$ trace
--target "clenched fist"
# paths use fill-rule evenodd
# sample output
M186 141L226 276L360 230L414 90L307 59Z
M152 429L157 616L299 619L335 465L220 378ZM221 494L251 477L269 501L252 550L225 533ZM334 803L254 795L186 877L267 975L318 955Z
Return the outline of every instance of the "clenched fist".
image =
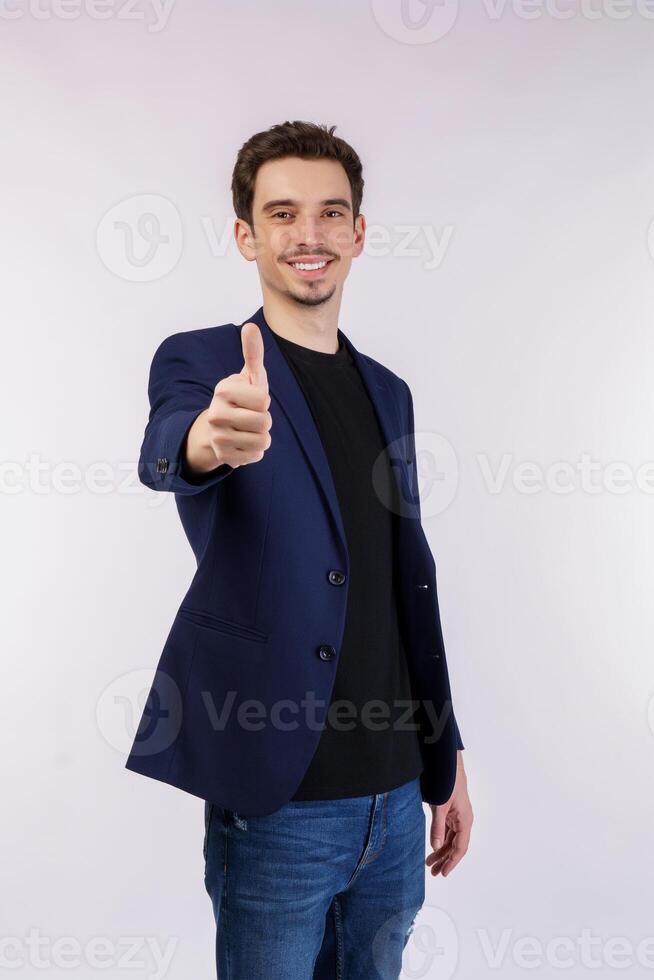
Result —
M217 384L209 407L197 417L188 434L186 452L186 463L193 473L207 473L223 463L234 467L260 461L271 444L270 430L273 418L268 410L271 402L263 359L263 340L258 324L248 321L241 329L241 341L244 363L241 372L221 379Z

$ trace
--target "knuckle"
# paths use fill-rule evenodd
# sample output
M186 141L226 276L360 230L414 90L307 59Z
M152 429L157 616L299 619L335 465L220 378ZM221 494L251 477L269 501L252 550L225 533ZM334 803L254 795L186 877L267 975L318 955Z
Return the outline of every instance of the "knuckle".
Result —
M213 405L207 414L207 422L212 426L211 438L214 439L219 438L219 432L214 428L221 424L223 420L223 414L220 407Z

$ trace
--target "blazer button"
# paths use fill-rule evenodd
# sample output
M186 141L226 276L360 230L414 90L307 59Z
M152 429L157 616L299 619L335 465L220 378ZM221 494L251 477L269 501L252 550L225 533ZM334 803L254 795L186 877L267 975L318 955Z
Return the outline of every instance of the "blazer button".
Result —
M329 571L328 575L328 579L331 584L336 585L341 585L345 580L345 575L342 571L333 569Z
M321 659L325 661L330 661L336 656L336 651L334 647L330 645L323 644L319 647L318 652Z
M156 468L158 473L163 474L167 473L169 465L169 460L166 458L159 458L157 461L157 466Z

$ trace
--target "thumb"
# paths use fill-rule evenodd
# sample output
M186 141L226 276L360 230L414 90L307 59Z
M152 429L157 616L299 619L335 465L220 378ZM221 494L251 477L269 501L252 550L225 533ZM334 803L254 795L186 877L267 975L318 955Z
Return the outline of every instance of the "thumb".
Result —
M241 329L241 340L244 363L241 374L249 378L250 383L256 385L267 385L267 375L263 361L264 346L261 332L257 324L251 321L243 325Z
M430 833L430 842L433 849L437 850L443 845L446 829L446 820L447 810L443 805L432 807L432 812L433 816Z

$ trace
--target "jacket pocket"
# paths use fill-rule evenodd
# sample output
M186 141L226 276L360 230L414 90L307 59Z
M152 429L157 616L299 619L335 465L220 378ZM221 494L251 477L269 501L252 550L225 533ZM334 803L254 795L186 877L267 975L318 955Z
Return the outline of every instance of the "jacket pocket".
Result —
M201 627L217 631L226 635L241 637L248 640L265 643L268 639L268 633L253 627L220 617L206 611L182 606L178 609L178 615Z

